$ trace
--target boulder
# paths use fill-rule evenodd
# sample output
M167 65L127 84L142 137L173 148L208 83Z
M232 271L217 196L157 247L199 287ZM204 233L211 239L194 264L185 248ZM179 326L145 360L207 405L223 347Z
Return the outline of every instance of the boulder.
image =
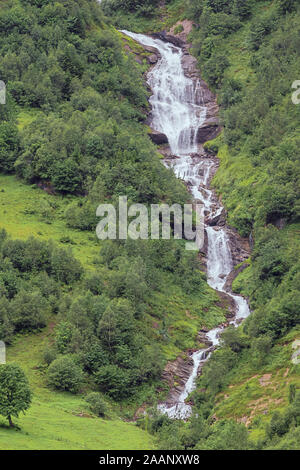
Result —
M210 140L212 140L218 136L221 130L221 126L214 126L208 125L206 126L202 126L198 129L197 136L197 143L201 144L205 143Z
M224 208L223 208L222 212L213 217L208 218L206 222L208 226L224 226L226 223L226 212Z
M154 63L155 65L158 61L158 56L155 54L151 54L148 58L148 62L153 65Z
M185 46L185 41L184 41L178 37L171 35L167 34L166 31L162 31L162 32L150 34L155 39L159 39L162 41L171 43L175 46L177 47L181 47L181 48Z
M167 136L163 133L159 132L160 131L151 130L151 133L150 131L149 136L153 142L157 145L167 144L169 143L168 140Z

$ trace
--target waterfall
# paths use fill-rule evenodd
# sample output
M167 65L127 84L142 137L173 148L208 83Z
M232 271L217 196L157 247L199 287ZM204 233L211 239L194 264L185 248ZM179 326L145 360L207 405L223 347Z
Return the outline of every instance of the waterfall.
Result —
M157 64L148 74L148 82L153 92L150 102L152 107L152 121L154 129L167 135L173 155L186 155L197 151L197 147L196 138L198 129L206 117L206 108L196 104L199 91L193 80L186 77L183 72L182 63L182 58L183 54L182 49L177 47L172 44L140 34L137 34L126 31L121 31L144 45L153 47L159 50L161 57Z
M213 192L209 187L209 182L215 163L213 159L208 158L194 157L198 150L197 139L197 131L206 118L206 108L198 104L202 95L200 81L194 81L185 76L182 64L183 51L170 43L144 35L132 33L128 31L121 31L143 45L153 47L159 51L161 58L148 74L148 81L153 93L150 102L152 107L151 126L154 130L164 133L168 138L172 153L179 157L166 164L172 167L176 175L188 183L194 199L203 203L205 212L211 217L215 217L221 213L223 209ZM206 226L208 244L207 253L207 276L209 285L214 289L221 292L225 292L233 298L236 306L236 316L232 324L237 326L241 320L247 317L250 313L247 301L242 297L226 291L226 281L234 266L226 227L214 227ZM164 404L159 405L159 409L173 418L186 419L191 415L192 409L190 405L185 403L188 396L195 388L195 381L200 367L210 356L212 348L208 348L197 351L192 355L193 363L193 369L178 400L171 406ZM222 327L217 327L207 333L207 338L215 348L219 343L219 337Z

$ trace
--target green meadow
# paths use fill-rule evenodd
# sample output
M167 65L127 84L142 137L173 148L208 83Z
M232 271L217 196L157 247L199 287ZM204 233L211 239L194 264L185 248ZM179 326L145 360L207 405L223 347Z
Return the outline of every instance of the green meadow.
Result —
M31 236L45 240L52 239L62 246L68 244L71 246L74 254L82 263L86 267L90 267L95 256L99 253L100 243L95 234L78 230L68 228L63 217L64 211L66 207L74 197L53 196L40 189L35 185L27 185L12 175L6 175L0 174L0 228L5 230L14 238L26 239Z
M33 394L33 403L27 413L14 420L14 423L20 428L10 429L7 425L5 419L0 416L0 450L7 450L105 450L131 450L154 449L154 443L150 435L136 426L134 423L124 422L112 411L112 416L105 420L95 417L90 413L84 400L79 396L75 396L69 393L55 392L48 388L45 376L45 368L42 357L44 348L48 341L52 326L50 326L38 334L32 335L23 335L18 337L13 346L8 348L7 355L8 362L16 362L22 367L28 377Z

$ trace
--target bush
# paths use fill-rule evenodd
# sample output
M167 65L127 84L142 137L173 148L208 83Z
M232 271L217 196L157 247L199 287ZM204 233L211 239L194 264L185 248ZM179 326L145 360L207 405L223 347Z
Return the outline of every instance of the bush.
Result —
M100 368L95 375L95 380L100 389L104 393L106 393L114 399L116 400L120 400L130 395L133 391L129 388L132 386L132 380L130 371L121 368L116 365L111 364Z
M214 53L211 57L206 63L205 73L209 83L211 86L216 87L220 85L223 79L225 69L229 66L229 62L227 57L221 53Z
M263 42L266 36L270 34L275 28L277 24L277 16L273 14L266 13L259 21L252 25L248 38L248 42L250 49L254 50L258 50Z
M247 337L243 336L240 330L231 325L222 333L221 338L221 344L226 347L227 346L234 352L238 353L240 351L248 346Z
M80 279L83 273L83 269L81 264L78 260L74 258L70 249L66 250L56 247L52 250L51 261L51 269L53 277L58 281L67 284L69 284Z
M182 25L183 24L181 24L177 25L174 29L174 33L175 35L179 34L184 31L184 29Z
M43 358L44 356L44 361L46 362L48 366L57 358L57 352L54 347L48 346L44 349Z
M82 385L83 381L83 373L80 367L76 364L72 358L68 356L64 356L57 359L53 361L49 367L48 372L48 379L49 385L59 390L66 391L73 393L78 393Z
M107 406L100 393L94 392L93 392L86 396L86 401L89 405L90 410L96 415L100 417L104 417L107 414L108 410Z

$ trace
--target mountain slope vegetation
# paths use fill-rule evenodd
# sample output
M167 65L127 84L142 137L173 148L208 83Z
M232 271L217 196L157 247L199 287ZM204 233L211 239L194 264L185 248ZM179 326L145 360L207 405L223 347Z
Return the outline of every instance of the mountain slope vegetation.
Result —
M299 153L300 108L292 102L292 83L299 78L299 25L300 11L297 1L255 1L190 0L182 17L191 19L195 24L190 40L204 78L213 90L217 92L223 131L219 137L205 145L207 150L218 154L221 164L213 183L228 211L228 222L244 236L248 236L253 247L251 258L233 284L234 290L249 298L252 314L237 331L230 328L223 333L220 347L205 366L193 396L196 415L188 425L163 421L158 433L165 447L173 448L216 449L299 449L299 364L291 359L299 337L300 304L299 289L299 193L300 170ZM154 428L157 432L157 418L153 417ZM246 431L245 423L250 431L250 438Z
M292 357L299 338L299 145L300 107L291 102L292 83L299 78L299 6L296 0L255 1L251 0L173 0L165 2L103 0L103 11L95 0L8 0L0 5L0 79L7 83L7 104L0 107L0 199L1 203L0 284L0 336L9 344L8 361L15 361L25 369L34 392L33 409L18 421L24 433L0 428L0 448L22 448L111 448L115 429L129 436L114 443L122 448L148 448L154 446L167 449L299 449L299 365ZM142 79L149 63L138 63L123 49L122 38L112 25L139 31L164 30L182 18L195 22L190 38L203 77L217 94L223 131L217 139L206 144L207 150L218 154L221 164L213 183L228 211L228 220L253 246L251 258L234 282L234 290L248 297L253 315L237 330L229 328L223 333L221 345L206 365L192 396L195 414L187 424L157 414L155 403L167 392L160 379L166 361L195 346L197 333L203 326L213 327L225 320L218 296L208 287L196 256L186 253L180 242L99 242L94 235L96 206L103 202L117 204L119 195L127 195L129 202L158 203L184 203L190 199L185 187L162 165L156 149L147 136L148 92ZM106 409L106 421L94 416L84 399L90 391L100 392ZM140 429L118 420L117 416L131 420L138 406L144 404L151 407L145 420L139 420ZM57 431L58 422L74 427L74 432ZM94 440L90 429L105 434L100 440ZM33 420L37 421L40 435L31 431ZM43 419L51 421L46 430Z
M15 361L27 371L34 392L33 407L40 407L39 426L49 413L44 396L62 397L56 413L73 404L77 407L91 391L99 393L104 405L114 409L113 419L121 418L132 419L138 406L145 402L152 404L168 391L161 381L161 373L167 360L172 360L197 344L197 333L204 325L211 327L224 320L225 312L218 297L207 285L196 255L185 251L182 242L140 241L100 242L96 237L96 207L102 203L118 204L119 195L127 196L129 203L185 203L190 197L185 187L162 163L156 148L149 139L145 122L148 110L148 91L144 83L144 73L149 67L147 60L137 62L123 47L122 37L108 22L96 0L8 0L0 5L0 78L6 83L7 95L6 105L0 107L0 178L1 192L0 335L8 347L8 361ZM39 440L36 433L17 440L9 448L56 448L55 440ZM38 346L38 361L31 365L30 347L15 355L15 348L27 341ZM83 431L83 447L112 447L106 437L102 444ZM61 439L70 449L77 445L76 437L69 440L67 429L62 431ZM0 427L0 446L5 448L9 431ZM136 434L145 447L153 445L141 429ZM129 424L127 448L134 447L132 425ZM17 421L29 430L30 412ZM38 340L46 327L49 331L40 348ZM84 413L82 428L89 426L90 419ZM95 428L106 429L106 422L96 421ZM31 374L32 366L40 371L37 375Z

